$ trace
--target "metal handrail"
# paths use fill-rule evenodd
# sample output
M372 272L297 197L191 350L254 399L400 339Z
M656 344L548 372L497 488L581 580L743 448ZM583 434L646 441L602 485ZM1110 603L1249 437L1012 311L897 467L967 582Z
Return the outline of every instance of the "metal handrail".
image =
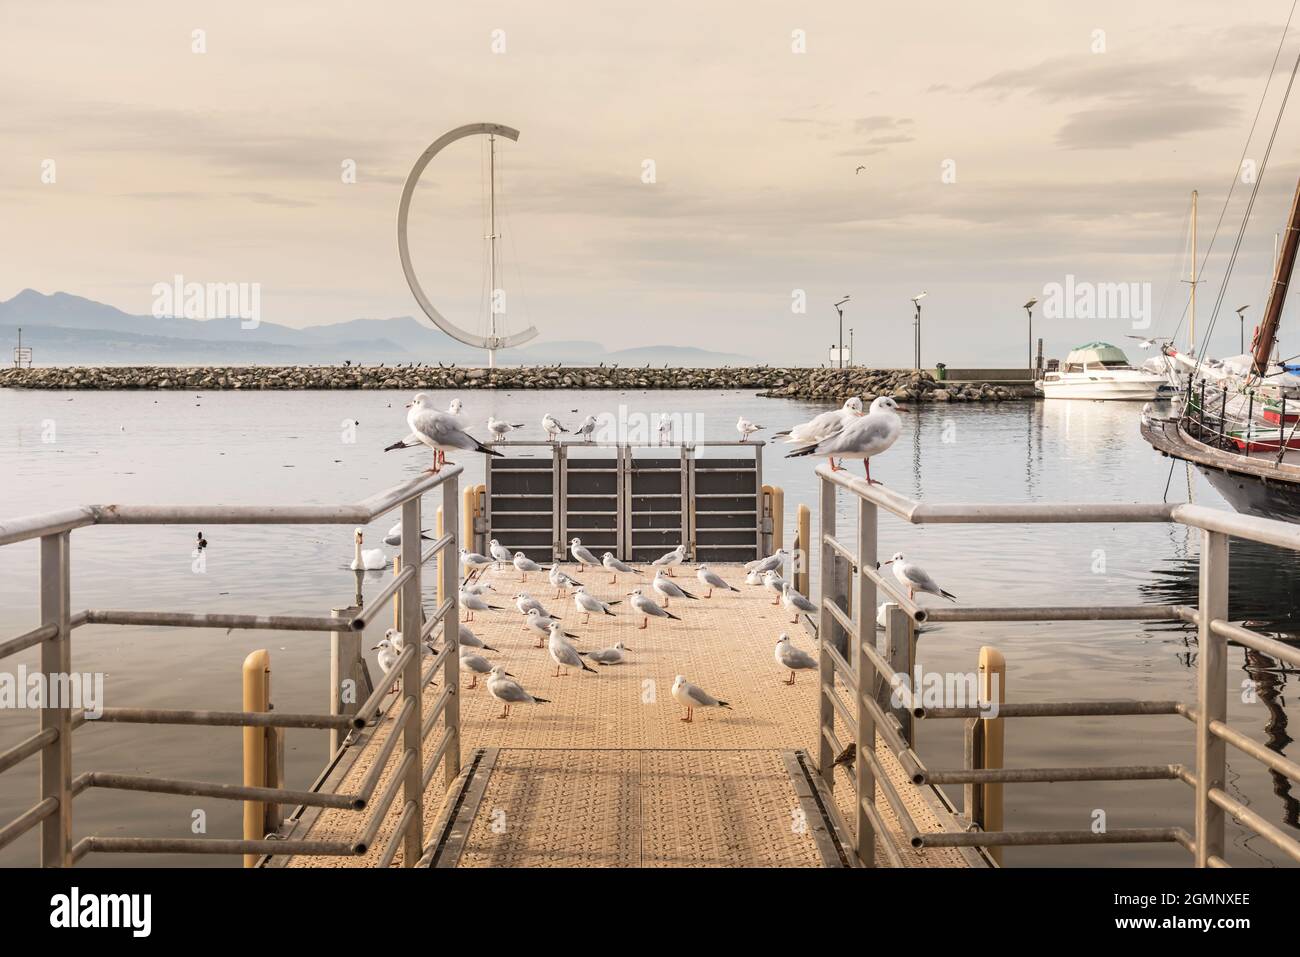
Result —
M1275 772L1300 782L1300 764L1268 750L1227 725L1227 641L1232 641L1300 667L1300 650L1227 620L1228 538L1234 536L1300 551L1300 529L1287 523L1186 504L923 504L822 465L817 468L821 489L820 665L818 767L825 786L833 788L837 717L851 732L857 756L852 779L857 799L852 850L860 864L872 867L878 837L892 863L899 856L890 834L882 830L875 797L878 782L911 847L976 847L1153 842L1177 843L1191 852L1197 867L1224 867L1225 813L1299 862L1300 842L1225 793L1227 743ZM1198 701L1194 707L1175 701L1079 701L999 704L997 718L1040 718L1091 715L1182 715L1196 726L1196 770L1181 765L928 769L915 753L915 742L893 712L882 707L876 695L904 687L889 656L895 648L912 646L915 624L926 621L1054 621L1079 620L1182 620L1199 628ZM913 524L1099 523L1166 522L1198 528L1203 534L1198 608L1179 605L930 609L915 606L878 572L876 555L878 514L882 509ZM1194 790L1195 836L1177 828L1125 828L1095 834L1087 829L924 833L885 777L875 753L878 739L895 755L914 787L1072 781L1179 780ZM857 549L847 547L837 538L836 492L842 487L858 497ZM919 706L910 697L901 704L915 719L979 719L987 716L981 708ZM899 607L886 617L886 655L874 647L877 592ZM857 699L851 714L835 690L838 677ZM835 647L836 628L844 634L850 654L842 655ZM835 595L850 594L851 616Z
M400 678L406 693L396 721L372 769L354 795L90 771L71 777L73 733L90 719L69 705L41 708L41 730L0 753L0 774L38 753L42 760L40 800L0 827L0 849L39 825L43 866L70 866L90 852L285 855L300 853L356 855L367 851L400 787L404 795L400 822L381 859L391 864L401 841L405 866L415 866L423 852L423 791L440 763L449 783L461 772L458 688L457 630L445 626L457 621L459 465L435 474L423 475L350 505L290 506L165 506L91 505L0 521L0 546L38 538L41 542L41 625L0 643L0 660L39 645L41 652L40 671L46 674L71 674L71 640L74 629L86 624L238 628L344 634L362 629L378 609L401 595L401 629L411 637L421 633L421 567L440 555L441 589L451 597L441 602L431 623L443 625L443 645L422 675L419 641L410 641L373 695L353 714L295 714L272 711L209 711L189 709L105 708L97 720L125 723L284 729L360 730L377 714L390 686ZM421 528L421 496L440 485L443 492L443 516L449 531L422 553L420 536L404 536L401 548L403 569L365 611L350 617L209 614L140 610L70 610L70 532L96 524L366 524L400 506L404 528ZM73 799L91 787L371 811L356 838L352 841L181 839L89 836L71 844ZM440 670L448 687L430 711L429 719L441 717L446 731L430 763L423 764L421 743L434 722L423 717L423 689ZM377 800L372 800L383 770L400 742L403 758Z

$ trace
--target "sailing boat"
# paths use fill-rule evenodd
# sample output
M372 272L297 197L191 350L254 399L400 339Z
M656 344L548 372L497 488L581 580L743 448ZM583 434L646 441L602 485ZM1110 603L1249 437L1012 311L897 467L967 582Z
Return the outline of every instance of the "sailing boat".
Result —
M1255 329L1250 353L1222 361L1179 353L1166 345L1162 351L1186 382L1186 397L1174 416L1159 417L1144 409L1141 436L1164 455L1193 463L1237 511L1300 523L1300 377L1272 360L1281 316L1300 243L1300 186L1298 182L1282 245L1277 256L1267 305L1260 325Z

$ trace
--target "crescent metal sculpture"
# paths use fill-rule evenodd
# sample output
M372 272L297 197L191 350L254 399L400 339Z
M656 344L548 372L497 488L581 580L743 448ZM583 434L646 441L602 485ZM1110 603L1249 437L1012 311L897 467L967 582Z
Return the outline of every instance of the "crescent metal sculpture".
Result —
M408 245L407 228L411 198L422 173L432 159L450 143L475 134L495 134L517 142L519 131L503 125L491 123L476 123L457 127L444 134L427 147L413 167L406 180L400 199L397 223L398 248L404 274L410 290L423 311L437 327L459 342L493 351L522 344L536 337L539 332L532 326L520 332L505 336L478 336L455 325L440 313L427 297L416 276L412 264Z

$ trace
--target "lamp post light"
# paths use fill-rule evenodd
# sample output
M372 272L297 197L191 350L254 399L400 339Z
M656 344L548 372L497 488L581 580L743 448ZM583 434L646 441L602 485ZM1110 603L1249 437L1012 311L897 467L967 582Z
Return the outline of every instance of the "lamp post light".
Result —
M1031 374L1035 369L1032 328L1032 308L1038 301L1036 297L1032 297L1029 301L1025 303L1023 307L1027 311L1028 321L1029 364Z
M911 299L915 309L914 328L915 326L915 370L920 372L921 366L921 307L920 303L927 295L927 291L923 291Z
M1240 347L1241 353L1245 353L1244 338L1244 313L1249 307L1249 305L1243 305L1235 310L1239 317L1240 333Z
M843 312L841 307L851 299L851 295L845 295L843 298L834 304L839 320L839 332L837 358L838 360L838 367L842 369L844 367L843 356Z

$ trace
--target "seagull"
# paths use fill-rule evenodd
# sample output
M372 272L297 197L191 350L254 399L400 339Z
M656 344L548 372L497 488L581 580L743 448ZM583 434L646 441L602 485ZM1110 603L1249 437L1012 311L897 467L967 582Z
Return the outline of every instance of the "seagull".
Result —
M660 417L658 427L659 445L665 445L671 443L672 431L672 423L667 413L663 413Z
M684 543L678 545L675 549L663 555L659 558L653 561L651 564L662 570L666 569L668 574L672 576L672 567L683 563L685 559L687 549Z
M584 441L589 442L593 441L593 436L597 423L596 417L592 415L588 415L577 430L575 435Z
M478 451L495 457L502 454L485 446L462 429L457 418L433 408L430 400L426 394L419 392L408 405L407 422L411 432L405 439L386 447L384 451L412 447L417 444L423 444L434 450L434 465L427 472L437 473L445 462L445 452L451 450Z
M462 415L463 407L463 403L461 399L457 398L453 398L449 404L446 414L453 418L458 426L463 429L466 423Z
M774 592L776 596L770 604L776 605L779 604L786 581L774 570L770 570L762 574L762 581L764 586L768 589Z
M584 614L584 624L588 623L592 613L599 613L610 616L615 616L614 612L610 610L610 606L619 602L604 602L586 592L585 587L579 587L574 590L574 603L578 610Z
M482 596L489 591L495 592L496 590L489 582L483 581L478 581L471 583L467 580L459 586L467 593L478 596Z
M745 583L752 586L758 586L763 584L762 579L762 574L756 570L751 570L746 574Z
M562 425L552 414L548 413L542 418L542 425L548 436L548 440L552 442L556 441L560 433L567 433L570 431Z
M554 621L549 615L544 615L535 609L531 609L524 615L524 630L531 630L537 634L538 640L535 647L542 647L545 639L550 633L552 625L559 627L558 622ZM565 638L576 639L578 636L565 632L561 632Z
M460 561L462 566L474 569L482 569L494 563L492 560L479 553L467 551L463 546L459 550Z
M807 444L817 442L840 430L857 418L863 416L863 406L860 397L854 396L846 400L841 408L819 414L809 421L795 426L788 430L775 433L774 438L783 436L788 444Z
M548 573L548 578L551 584L555 587L556 591L555 598L561 597L563 587L567 585L571 587L576 586L582 586L583 583L579 582L572 578L563 571L559 563L552 565Z
M513 553L496 539L492 539L489 543L489 551L494 561L496 567L499 569L503 563L513 563Z
M371 570L381 570L386 568L388 563L386 553L381 549L368 549L363 551L362 547L363 541L363 532L362 528L355 528L354 533L354 557L350 567L352 571Z
M390 528L383 540L384 544L395 547L400 546L401 542L402 523L399 521ZM423 529L420 537L424 540L433 540Z
M561 677L561 668L578 667L582 670L595 673L595 669L590 668L582 659L582 654L565 640L562 628L558 623L553 623L550 628L550 633L547 645L549 654L556 665L555 677Z
M517 551L514 555L512 561L515 568L520 571L521 576L520 581L525 581L528 573L542 570L541 566L536 562L530 559L521 551Z
M402 633L392 628L388 628L385 633L385 638L389 641L392 648L398 655L404 650L405 644Z
M784 583L781 598L781 605L792 614L791 623L797 623L799 611L812 613L818 610L816 605L795 589L792 583L788 581Z
M787 635L782 632L776 644L774 655L776 662L781 666L790 670L790 679L781 683L791 685L795 683L796 671L801 670L814 670L819 668L819 662L813 656L795 647Z
M463 648L476 648L494 652L498 652L498 650L479 639L465 624L461 623L458 629L458 645Z
M640 574L639 571L630 565L613 556L612 552L606 552L602 554L601 564L612 573L611 584L617 583L617 574L620 572L631 574Z
M893 398L881 395L872 402L869 413L855 420L839 431L818 442L788 453L786 457L795 457L809 455L825 455L830 459L832 471L843 470L835 464L834 458L863 459L868 485L882 484L870 478L869 462L872 457L885 451L893 445L901 433L902 422L897 412L899 407Z
M679 617L668 611L652 599L643 595L640 589L634 589L628 596L632 608L642 616L642 622L637 628L644 629L648 626L648 617L664 617L674 620L680 620Z
M686 591L665 576L664 569L660 568L652 582L653 589L664 597L664 607L668 607L671 597L695 599L698 597Z
M742 442L747 441L748 437L754 433L765 428L754 423L743 416L739 416L735 429L740 433Z
M684 676L679 674L675 679L671 691L675 700L686 708L686 715L680 720L687 723L693 722L693 710L697 707L706 708L717 707L727 709L731 708L730 703L715 698L700 688L688 682Z
M896 579L908 589L909 599L915 600L915 591L921 591L943 597L956 602L955 596L940 587L926 571L916 564L905 561L903 553L897 552L885 564L894 566L893 573Z
M740 591L728 583L719 575L709 569L707 565L700 565L697 570L697 579L709 589L705 597L710 599L714 588L738 592Z
M522 592L514 596L516 606L520 613L526 615L530 609L535 609L541 614L550 619L556 619L538 600L532 597L527 592Z
M388 638L384 638L370 649L378 651L377 662L382 675L388 676L393 671L399 656L399 652L393 648L392 642ZM401 675L394 675L390 690L400 694Z
M747 563L744 567L748 573L758 572L759 577L768 571L779 571L783 568L785 559L790 555L782 547L769 556Z
M583 546L580 539L576 537L570 541L570 553L574 559L580 565L580 571L585 571L586 567L590 566L595 567L601 564L589 550Z
M524 703L528 704L545 703L550 703L549 699L534 696L525 691L517 681L510 677L502 666L497 666L492 669L487 680L488 693L503 703L503 713L497 717L502 719L507 718L512 704Z
M500 420L490 416L487 421L488 430L492 433L495 441L502 441L508 433L514 429L523 427L523 424L518 424L510 423L504 420Z
M465 621L473 621L474 611L493 610L502 610L500 606L491 606L482 597L468 593L461 588L458 595L459 605L466 610L467 616Z
M472 653L462 653L459 657L460 668L472 674L472 679L467 688L472 689L477 687L478 676L489 674L493 668L492 663L483 656Z
M621 664L624 660L624 652L631 650L620 641L610 648L593 651L587 654L588 659L602 665Z

